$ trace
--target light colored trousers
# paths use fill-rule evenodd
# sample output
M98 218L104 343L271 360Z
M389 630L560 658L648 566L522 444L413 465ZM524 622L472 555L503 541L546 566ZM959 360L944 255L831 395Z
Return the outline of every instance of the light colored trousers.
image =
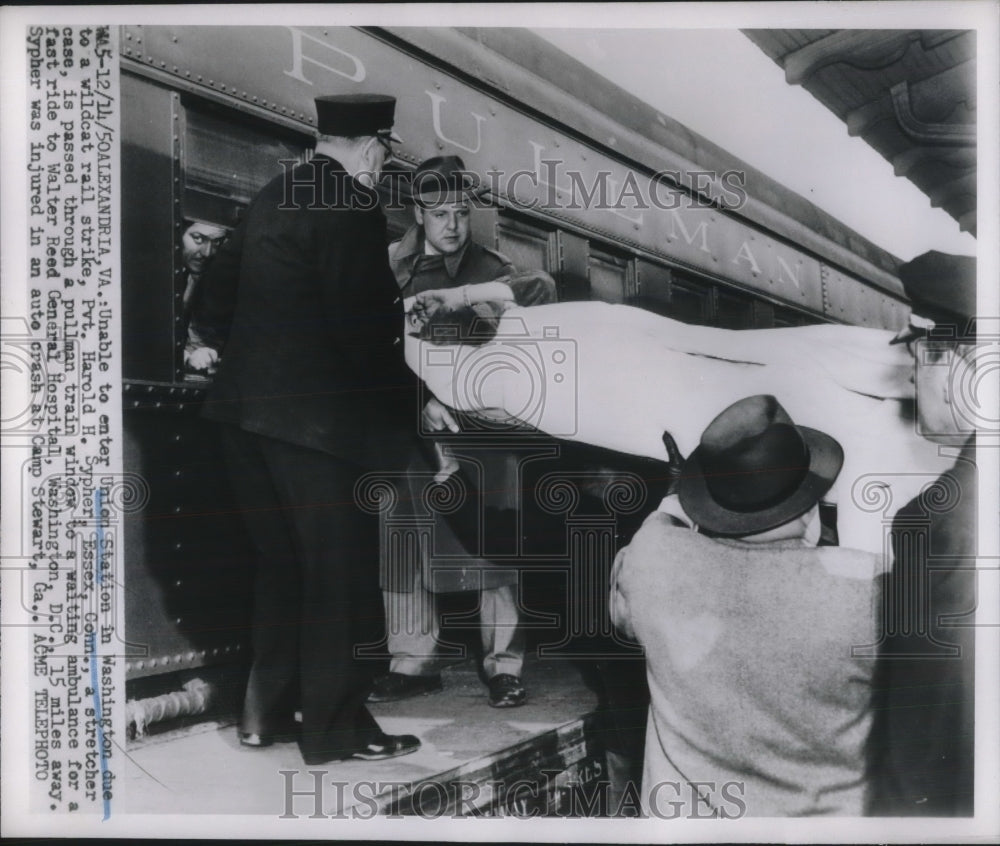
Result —
M390 671L407 675L432 675L438 671L442 659L459 659L465 656L457 647L445 650L446 655L439 655L440 624L435 593L425 590L421 575L418 571L413 592L383 591L389 649L391 657ZM523 629L519 625L517 585L480 590L479 608L480 628L484 656L483 665L487 679L499 674L508 674L520 677L524 660L525 640Z

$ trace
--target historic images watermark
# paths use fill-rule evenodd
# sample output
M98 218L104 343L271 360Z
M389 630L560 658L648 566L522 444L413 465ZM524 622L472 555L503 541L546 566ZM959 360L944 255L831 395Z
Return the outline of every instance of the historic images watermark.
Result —
M481 783L465 780L386 781L329 779L326 770L280 770L285 807L278 819L358 819L419 817L427 819L478 817L503 817L522 818L551 817L574 818L599 816L616 817L631 816L657 819L736 820L746 816L745 784L741 781L663 781L641 787L630 780L622 791L613 791L608 780L559 782L559 771L541 769L537 778L491 779Z
M584 171L566 166L561 160L538 157L534 167L511 171L489 170L482 175L472 171L453 170L447 180L435 171L416 175L408 171L391 170L382 172L362 171L351 176L342 173L331 179L323 178L331 162L326 158L311 158L312 171L293 173L302 164L296 159L280 159L284 175L283 210L344 208L369 211L380 205L388 211L401 210L411 203L418 187L422 206L431 207L461 200L477 207L490 206L495 198L503 198L521 210L641 212L645 210L714 209L735 211L747 204L746 173L740 170L661 170L647 174L628 169L621 173L601 169ZM461 186L462 197L456 198L455 186Z

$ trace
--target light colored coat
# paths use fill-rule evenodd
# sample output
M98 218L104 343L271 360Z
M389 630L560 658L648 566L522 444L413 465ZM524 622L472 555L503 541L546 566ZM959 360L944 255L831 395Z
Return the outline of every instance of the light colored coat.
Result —
M852 648L876 643L880 617L880 562L876 555L837 547L810 548L798 540L758 544L710 538L671 524L669 517L656 511L617 557L612 577L611 612L613 621L645 647L651 698L641 796L646 813L677 814L663 804L687 798L683 816L706 815L706 806L691 807L691 789L656 789L656 784L705 782L714 785L702 789L712 807L731 816L740 815L740 800L747 816L862 815L864 797L864 746L871 726L872 659L852 657Z

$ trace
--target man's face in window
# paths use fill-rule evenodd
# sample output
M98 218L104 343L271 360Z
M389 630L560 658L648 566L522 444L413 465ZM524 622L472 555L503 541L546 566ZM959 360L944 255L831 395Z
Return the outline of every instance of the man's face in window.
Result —
M188 226L182 237L182 256L184 264L189 273L199 275L204 271L212 257L230 233L225 227L202 222L195 222Z

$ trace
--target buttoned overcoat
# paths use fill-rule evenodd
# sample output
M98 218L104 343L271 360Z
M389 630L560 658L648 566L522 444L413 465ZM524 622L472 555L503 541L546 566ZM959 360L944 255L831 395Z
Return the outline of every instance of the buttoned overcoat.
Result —
M204 415L240 428L372 467L396 466L409 451L416 428L416 378L404 363L401 339L403 320L401 298L387 259L386 222L375 193L349 176L338 162L318 154L310 161L270 181L250 205L244 219L207 271L199 325L209 327L213 342L222 347L220 367L204 407Z

